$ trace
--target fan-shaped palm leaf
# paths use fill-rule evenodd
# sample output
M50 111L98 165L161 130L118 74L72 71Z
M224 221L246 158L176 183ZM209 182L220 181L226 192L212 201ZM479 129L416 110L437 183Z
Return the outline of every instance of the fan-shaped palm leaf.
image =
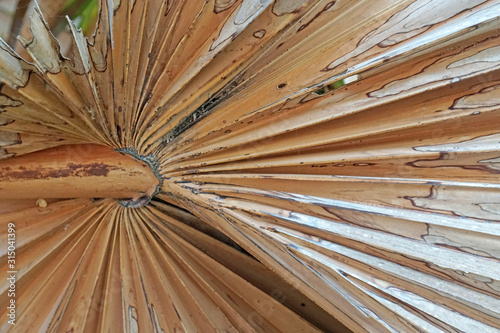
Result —
M2 274L15 270L16 327L8 322L9 309L3 307L2 331L208 332L213 331L309 332L316 331L442 331L495 332L500 330L500 177L500 29L499 1L404 0L392 1L252 0L100 1L99 26L89 42L71 22L72 57L64 58L38 7L31 17L32 40L21 40L34 62L26 62L5 43L0 43L1 127L1 189L1 245L8 242L8 225L15 224L16 250L15 267L9 267L7 246L2 246ZM1 304L9 303L9 283L2 279ZM43 198L38 207L31 207L27 198Z

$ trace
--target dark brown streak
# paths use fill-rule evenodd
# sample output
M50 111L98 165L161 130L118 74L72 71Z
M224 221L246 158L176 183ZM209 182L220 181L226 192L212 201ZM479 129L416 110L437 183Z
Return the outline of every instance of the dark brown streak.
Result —
M416 165L420 162L430 162L442 160L446 160L449 155L447 152L439 152L440 156L435 159L423 159L405 163L405 165L412 167L424 169L447 168L460 168L466 170L473 170L485 172L495 174L500 174L500 170L491 169L487 166L475 165L459 165L455 164L449 165L424 166Z
M14 171L10 168L6 168L0 169L0 178L6 181L10 179L46 179L55 178L78 177L100 176L104 177L108 176L109 172L113 170L118 170L119 168L115 167L111 167L103 163L77 164L69 163L65 169L54 169L39 167L38 168L29 170L20 166L18 170Z
M309 21L305 24L299 27L298 32L299 32L305 29L306 28L315 20L325 12L335 5L336 1L332 1L327 4L326 4L324 8L319 12Z

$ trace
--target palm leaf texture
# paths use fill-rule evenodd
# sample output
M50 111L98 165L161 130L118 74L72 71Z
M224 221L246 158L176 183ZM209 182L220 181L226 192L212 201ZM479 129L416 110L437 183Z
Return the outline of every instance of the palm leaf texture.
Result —
M319 332L496 332L500 331L500 1L490 0L150 0L100 0L97 29L89 39L70 21L71 40L64 52L36 5L30 20L31 38L21 38L28 61L0 40L0 159L0 167L37 156L50 161L55 150L67 149L68 162L76 155L106 149L134 157L153 171L161 183L154 196L132 206L108 196L51 193L50 174L41 192L6 190L20 185L5 177L0 182L0 240L6 245L9 222L16 225L16 326L9 325L8 309L2 305L1 332ZM1 279L0 304L9 304L9 282ZM7 275L7 246L1 246L1 273Z

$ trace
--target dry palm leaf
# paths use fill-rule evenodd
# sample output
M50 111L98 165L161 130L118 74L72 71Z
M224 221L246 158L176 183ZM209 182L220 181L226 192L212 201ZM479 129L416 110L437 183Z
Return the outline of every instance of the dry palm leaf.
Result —
M8 309L3 306L1 331L175 332L244 331L276 332L351 331L500 332L500 108L500 2L479 0L357 0L249 0L101 1L97 30L89 42L71 22L73 55L66 59L37 6L31 17L31 39L20 39L34 62L26 62L5 43L0 43L1 116L0 198L1 244L7 244L9 223L16 224L16 267L8 269L6 246L2 246L2 274L16 270L16 327L8 323ZM0 304L9 304L9 284L2 278Z

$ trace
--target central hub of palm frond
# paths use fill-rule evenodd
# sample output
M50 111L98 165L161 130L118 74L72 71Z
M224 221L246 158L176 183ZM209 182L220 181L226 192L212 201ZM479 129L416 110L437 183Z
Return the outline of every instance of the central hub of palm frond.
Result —
M141 161L145 163L150 167L150 171L155 175L158 181L156 185L150 186L148 191L145 193L141 193L133 197L126 199L117 199L118 203L124 207L131 208L137 208L145 205L149 203L154 196L159 193L162 185L162 177L160 173L157 159L153 155L143 156L139 155L135 149L131 148L122 148L115 150L119 152L127 154L131 156L137 160Z

